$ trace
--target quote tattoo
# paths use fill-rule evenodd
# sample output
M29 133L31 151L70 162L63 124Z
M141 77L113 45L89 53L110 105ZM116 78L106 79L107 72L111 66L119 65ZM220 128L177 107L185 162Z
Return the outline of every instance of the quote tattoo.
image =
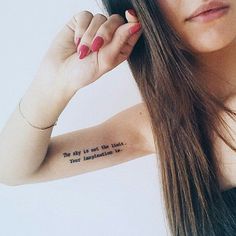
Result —
M114 155L116 153L123 151L123 147L124 149L127 144L122 142L117 142L119 143L104 144L94 147L90 148L86 148L79 150L75 150L72 152L64 152L63 155L64 158L68 158L70 163L79 163L77 162L92 160L96 158L106 157L110 157Z

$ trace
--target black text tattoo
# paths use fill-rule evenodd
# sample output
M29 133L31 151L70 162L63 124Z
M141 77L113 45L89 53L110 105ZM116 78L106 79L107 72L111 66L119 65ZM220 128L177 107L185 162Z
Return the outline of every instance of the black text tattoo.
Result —
M115 153L118 153L122 151L125 147L126 143L120 142L116 143L113 143L109 145L110 144L103 144L95 147L80 149L82 150L75 150L72 152L64 152L63 155L64 158L68 158L71 164L72 163L78 163L82 161L83 160L84 161L93 160L93 159L107 156L111 156Z

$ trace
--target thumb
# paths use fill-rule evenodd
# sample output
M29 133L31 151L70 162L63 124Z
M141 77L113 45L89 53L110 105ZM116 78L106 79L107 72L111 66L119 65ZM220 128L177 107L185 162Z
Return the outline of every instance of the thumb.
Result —
M125 16L128 22L131 22L129 23L134 22L134 23L138 22L138 18L136 13L135 10L131 9L129 9L125 11Z

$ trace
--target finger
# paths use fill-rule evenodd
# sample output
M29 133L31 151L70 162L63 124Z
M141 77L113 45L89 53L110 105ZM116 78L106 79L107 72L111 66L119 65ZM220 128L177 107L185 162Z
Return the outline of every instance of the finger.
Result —
M77 27L82 28L86 28L86 24L87 26L91 20L93 16L91 12L86 11L82 11L73 16L64 26L56 35L54 39L51 43L51 45L48 50L48 54L55 55L53 54L61 55L62 59L74 54L76 52L75 39L74 40L75 36L76 29Z
M128 56L132 50L142 33L142 27L140 22L136 23L127 23L124 25L118 28L114 35L112 42L109 45L110 54L114 57L115 55L120 56L121 56L121 58Z
M133 9L129 9L125 11L125 15L128 22L131 23L138 23L139 21L139 19L138 19L136 11ZM127 44L131 46L133 45L134 46L136 44L137 40L139 37L132 36L128 39ZM136 35L139 36L140 36L140 34Z
M79 14L75 15L73 19L74 19L73 23L75 26L74 42L77 50L77 48L83 35L89 26L93 18L93 14L91 12L87 11L83 11Z
M131 23L132 22L138 22L137 14L136 13L134 9L129 9L125 11L125 14L127 21Z
M111 41L116 30L123 24L125 24L125 20L121 15L117 14L112 14L105 23L101 25L99 29L97 30L96 35L95 35L91 46L91 50L94 52L99 51L100 49Z
M136 33L132 33L130 32L130 28L135 27L137 31L138 30L137 26L139 27L142 25L139 23L126 23L118 28L116 31L112 40L108 45L101 50L101 54L105 55L105 60L109 69L111 67L113 68L127 59L131 53L135 45L142 33L142 28L138 31Z
M132 34L121 48L119 53L117 57L117 62L120 63L125 60L128 59L128 58L132 52L133 49L139 39L142 34L142 29L137 32ZM138 27L134 26L136 29L137 31L137 28Z
M128 22L129 23L139 23L132 26L129 28L129 32L130 36L128 35L124 35L124 43L122 47L122 40L121 43L119 44L120 46L121 47L117 47L117 51L114 53L118 53L118 58L117 56L118 63L128 58L132 51L132 50L137 42L142 33L142 28L138 18L135 10L133 9L129 9L125 11L125 15ZM116 44L116 43L114 39L114 44ZM120 49L120 52L117 52L119 51Z
M97 31L103 23L107 21L107 17L99 13L95 15L91 21L88 27L82 36L80 40L79 47L78 45L77 51L79 55L79 58L82 59L90 53L90 48L92 40Z

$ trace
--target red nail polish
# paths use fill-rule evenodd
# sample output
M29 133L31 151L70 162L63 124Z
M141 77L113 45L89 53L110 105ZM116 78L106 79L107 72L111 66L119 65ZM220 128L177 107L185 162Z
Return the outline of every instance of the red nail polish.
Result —
M104 43L104 39L102 37L98 36L94 39L94 40L92 44L91 49L93 52L98 51Z
M86 57L87 53L88 55L89 50L88 46L84 45L81 45L79 49L79 59L84 59L82 58Z
M141 23L137 23L136 25L132 26L129 30L130 34L132 35L139 31L140 30L142 26L141 27Z
M81 37L77 37L76 40L76 48L77 48L81 40Z
M128 9L129 14L130 14L136 17L137 16L136 11L132 9Z

